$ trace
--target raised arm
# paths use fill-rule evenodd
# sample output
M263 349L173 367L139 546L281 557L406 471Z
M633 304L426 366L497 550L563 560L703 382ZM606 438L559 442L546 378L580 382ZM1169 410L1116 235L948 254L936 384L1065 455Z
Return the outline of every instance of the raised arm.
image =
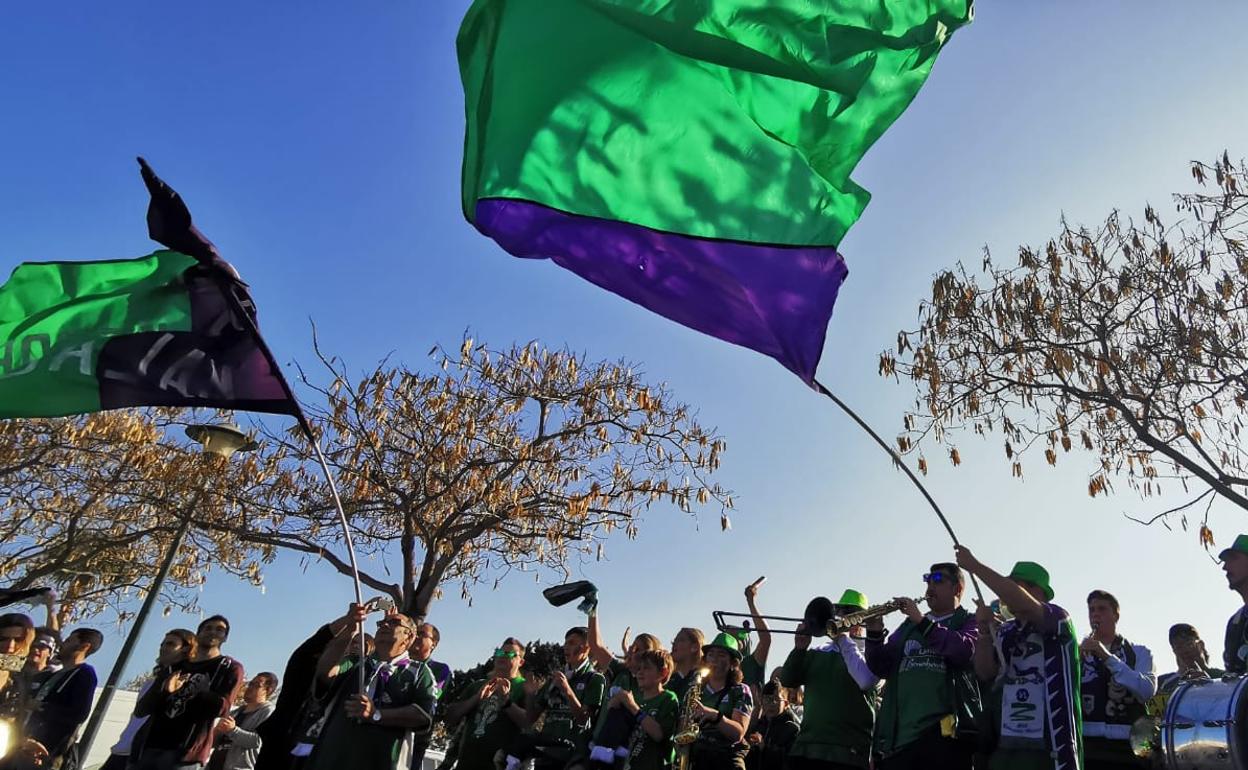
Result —
M998 573L978 560L967 547L959 545L955 547L956 560L959 566L978 578L1009 607L1014 616L1025 623L1037 626L1041 626L1045 618L1044 605L1011 579Z
M317 679L324 683L331 681L339 674L340 666L347 652L355 630L363 634L363 623L368 611L363 606L352 603L344 617L331 624L330 629L338 628L337 633L320 654L316 667Z
M615 660L614 656L603 642L601 635L597 607L588 616L588 634L589 656L599 670L605 672L610 664Z
M878 679L891 677L900 660L901 636L895 631L890 638L885 628L882 615L866 620L865 626L866 630L865 660L871 671Z
M769 652L772 641L772 637L767 622L757 607L756 600L758 590L765 578L761 577L744 589L748 608L751 614L751 620L757 633L757 643L753 649L752 656L766 676L766 669Z
M50 629L59 639L61 628L61 624L59 615L56 611L56 593L49 589L42 596L46 611L46 627Z
M806 672L808 649L812 639L808 634L799 633L794 636L794 648L787 657L782 667L780 678L782 686L790 688L797 688L806 684ZM799 625L799 632L806 630L803 625Z
M473 685L469 696L448 706L446 712L446 722L452 726L457 724L477 707L483 699L491 695L496 681L492 679L485 682Z
M1104 661L1111 672L1113 680L1126 689L1142 702L1146 702L1157 693L1157 680L1151 652L1147 647L1133 645L1136 658L1136 665L1134 669L1117 657L1110 655Z
M993 682L997 677L999 670L999 663L994 645L996 627L995 618L990 608L976 597L976 611L975 615L978 634L975 641L972 657L973 668L977 678L982 682L986 683Z

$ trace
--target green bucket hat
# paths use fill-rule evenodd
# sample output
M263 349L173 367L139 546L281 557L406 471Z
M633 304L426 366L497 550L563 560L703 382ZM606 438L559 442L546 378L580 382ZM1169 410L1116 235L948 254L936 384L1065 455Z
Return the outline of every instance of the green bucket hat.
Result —
M837 607L852 607L861 610L867 609L869 605L866 595L861 592L854 589L846 589L836 604Z
M1248 534L1239 534L1231 546L1221 551L1219 555L1219 560L1224 560L1230 552L1234 551L1248 554Z
M704 654L713 648L721 649L727 652L739 662L743 657L740 643L734 635L724 632L719 632L709 644L703 646L702 650Z
M1031 583L1042 588L1046 601L1051 601L1054 597L1054 592L1050 585L1050 579L1049 574L1045 568L1035 562L1021 561L1015 564L1009 575L1010 579Z

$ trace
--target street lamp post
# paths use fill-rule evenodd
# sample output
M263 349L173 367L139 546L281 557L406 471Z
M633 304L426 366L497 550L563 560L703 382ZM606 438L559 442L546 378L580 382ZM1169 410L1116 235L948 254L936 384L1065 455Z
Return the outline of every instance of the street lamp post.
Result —
M202 492L189 503L159 570L152 583L99 697L78 744L79 757L84 764L89 751L134 648L190 525L190 514L202 498ZM218 456L227 460L237 452L251 452L260 445L234 424L196 424L188 426L185 430L187 436L202 446L204 453Z

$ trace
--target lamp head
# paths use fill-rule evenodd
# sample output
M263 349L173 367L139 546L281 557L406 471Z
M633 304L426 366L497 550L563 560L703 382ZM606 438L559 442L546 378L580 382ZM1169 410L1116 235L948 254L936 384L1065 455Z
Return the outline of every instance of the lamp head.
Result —
M258 448L259 444L236 425L232 423L222 423L220 424L197 424L186 427L185 432L188 437L202 446L204 452L212 454L228 459L236 452L250 452Z

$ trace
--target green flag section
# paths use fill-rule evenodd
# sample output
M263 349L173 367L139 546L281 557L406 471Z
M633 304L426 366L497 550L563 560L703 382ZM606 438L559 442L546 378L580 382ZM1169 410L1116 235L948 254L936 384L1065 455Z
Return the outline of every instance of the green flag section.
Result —
M849 177L862 156L914 98L951 33L972 19L969 0L475 0L462 23L458 44L467 120L462 193L465 217L516 256L549 258L585 278L683 324L773 356L808 380L813 378L833 302L847 271L835 249L867 204L870 195Z
M137 259L80 262L25 263L18 266L0 291L0 417L52 417L130 406L201 406L292 413L293 408L270 363L257 346L248 325L236 317L227 291L243 291L241 284L220 281L211 271L219 269L177 252L159 251Z

